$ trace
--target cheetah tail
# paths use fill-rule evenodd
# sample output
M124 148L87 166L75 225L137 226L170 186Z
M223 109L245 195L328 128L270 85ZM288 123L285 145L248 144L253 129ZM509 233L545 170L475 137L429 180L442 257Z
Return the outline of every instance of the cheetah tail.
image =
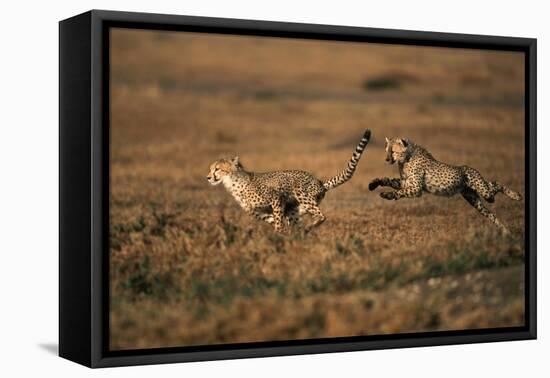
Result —
M342 172L331 178L323 183L323 185L326 191L333 189L351 179L353 175L358 164L360 158L364 150L370 139L371 131L368 129L365 131L363 136L356 148L346 168Z

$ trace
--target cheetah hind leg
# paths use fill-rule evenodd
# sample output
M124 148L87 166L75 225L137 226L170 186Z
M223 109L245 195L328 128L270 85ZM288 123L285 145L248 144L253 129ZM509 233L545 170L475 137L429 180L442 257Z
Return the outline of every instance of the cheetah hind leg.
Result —
M471 190L465 190L462 194L468 203L472 206L482 215L487 218L497 226L501 232L505 235L509 235L510 231L501 223L491 211L486 208L482 201L480 196L475 192Z
M491 182L485 180L478 171L472 168L466 166L464 167L464 172L466 179L467 186L488 202L493 204L496 194L501 193L514 200L521 200L521 195L505 186L495 181Z
M500 182L492 181L494 182L489 182L489 185L494 196L498 193L502 193L511 199L514 200L518 201L522 199L522 197L519 193L514 191L507 187L499 183Z
M313 223L307 226L306 228L306 232L308 232L322 224L326 219L326 218L322 212L317 204L313 203L305 203L307 204L302 204L301 206L305 212L309 213L313 218Z

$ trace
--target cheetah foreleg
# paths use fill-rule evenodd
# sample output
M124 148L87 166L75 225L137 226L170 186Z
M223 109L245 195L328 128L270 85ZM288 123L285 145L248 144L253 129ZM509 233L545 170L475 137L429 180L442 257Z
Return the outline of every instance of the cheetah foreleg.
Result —
M376 189L376 188L380 186L385 187L390 187L396 190L402 189L401 188L401 179L399 178L392 178L384 177L382 178L377 178L373 180L369 183L369 190L372 191Z
M396 191L384 192L380 193L380 195L383 199L390 200L397 200L403 198L416 198L421 196L422 192L421 188L413 187L406 187L408 188L398 190Z
M283 230L283 220L284 208L283 201L279 198L272 200L271 206L273 210L273 224L276 232L282 232Z
M273 214L264 212L257 209L253 209L248 212L251 216L255 217L258 220L263 221L269 224L273 224L274 223L274 219Z
M381 197L387 200L397 200L401 198L414 198L422 196L422 188L423 188L421 175L416 175L412 175L406 180L401 180L401 187L399 190L392 192L384 192L380 193Z
M288 221L289 226L292 227L300 226L301 225L301 221L299 212L298 207L292 207L292 208L286 211L285 215Z

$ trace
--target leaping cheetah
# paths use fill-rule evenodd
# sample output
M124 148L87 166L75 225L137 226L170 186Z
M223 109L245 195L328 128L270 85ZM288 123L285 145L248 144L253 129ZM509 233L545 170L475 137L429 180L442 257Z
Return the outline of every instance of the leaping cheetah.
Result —
M222 183L243 209L249 214L274 226L275 230L279 232L283 231L283 219L287 219L289 226L296 226L300 221L300 216L306 213L310 214L314 221L307 229L315 227L325 221L325 216L321 211L319 206L327 191L335 188L351 179L356 169L359 160L370 138L370 130L366 130L355 150L345 170L328 180L323 182L318 179L310 173L299 170L288 170L258 173L245 170L238 157L230 159L221 159L212 163L207 178L211 185L217 185Z
M373 190L379 186L387 186L396 190L380 193L381 197L387 200L397 200L401 198L409 198L420 197L423 191L437 195L450 197L460 192L467 202L496 225L504 233L510 232L483 203L482 199L492 203L497 193L503 193L508 197L514 200L522 200L520 194L495 181L486 181L477 170L467 166L454 166L438 161L424 148L407 139L395 138L390 139L386 138L386 161L391 164L398 163L400 178L376 178L369 185L369 190Z

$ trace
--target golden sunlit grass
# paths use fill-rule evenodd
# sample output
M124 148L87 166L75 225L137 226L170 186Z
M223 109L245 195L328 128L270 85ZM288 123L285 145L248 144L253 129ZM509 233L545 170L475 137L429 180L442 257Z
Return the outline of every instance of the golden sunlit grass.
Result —
M112 35L110 257L111 307L111 348L126 349L476 328L516 326L524 323L524 204L499 195L491 208L513 234L505 238L461 198L442 198L426 195L418 199L387 202L368 190L368 183L377 176L397 176L396 167L384 164L384 136L405 136L428 148L438 160L475 167L488 179L497 180L524 194L523 67L520 54L428 48L255 39L146 32L115 31ZM324 180L344 168L365 127L374 134L352 181L328 193L321 206L328 220L311 234L278 235L267 225L248 218L222 187L211 187L206 180L209 165L214 159L238 154L248 170L305 169Z

